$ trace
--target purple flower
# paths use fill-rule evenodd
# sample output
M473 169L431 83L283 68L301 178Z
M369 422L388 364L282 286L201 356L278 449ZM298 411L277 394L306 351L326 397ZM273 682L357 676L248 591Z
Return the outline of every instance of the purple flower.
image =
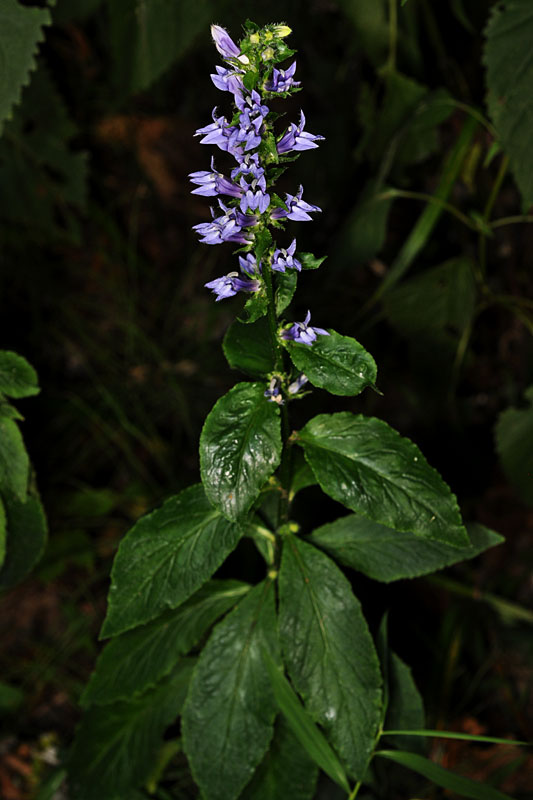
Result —
M272 220L277 220L285 218L296 221L311 221L312 219L308 212L322 211L318 206L312 205L302 200L303 190L303 186L300 186L297 196L286 194L285 202L287 206L288 210L280 207L274 209L271 214Z
M262 117L268 116L269 108L265 105L261 103L261 97L257 91L253 90L249 93L245 93L242 91L238 91L235 95L235 103L241 112L246 111L255 118L258 114Z
M217 302L223 299L236 295L238 291L256 292L260 287L260 280L239 277L239 272L231 272L231 273L204 284L206 288L210 289L217 295L216 300Z
M259 157L258 153L248 153L236 154L235 157L239 163L231 172L232 179L234 179L239 175L249 175L253 178L257 179L264 178L265 170L259 166ZM265 189L266 187L266 180L265 182Z
M211 27L211 34L217 50L225 59L237 59L245 64L249 63L249 59L244 55L242 55L240 49L231 38L225 29L220 26L213 24Z
M259 275L261 272L261 262L257 263L256 257L252 253L248 253L245 257L239 255L239 264L242 272L246 273L249 276Z
M303 385L308 382L308 379L303 372L288 386L288 394L297 394Z
M296 69L296 61L294 61L287 70L274 68L271 80L265 84L265 90L272 92L285 92L300 85L300 81L294 81L293 77Z
M286 269L295 269L300 272L302 268L301 262L294 257L296 246L296 239L293 239L291 245L286 249L276 249L273 254L271 268L276 271L285 272Z
M198 224L192 227L199 233L201 242L212 245L226 242L235 242L243 244L248 244L251 240L250 235L242 231L242 227L248 227L256 225L259 218L255 215L242 214L237 208L228 208L219 199L219 206L225 213L221 216L215 218L213 208L211 211L213 218L211 222Z
M317 148L319 146L314 142L325 139L320 135L315 135L304 131L305 123L305 115L301 110L300 118L300 122L298 126L292 123L277 144L277 151L279 155L293 150L300 151Z
M264 393L264 396L267 397L270 402L274 402L280 405L284 404L283 398L281 392L281 382L279 377L275 376L270 380L269 385L267 389Z
M227 151L229 148L229 137L235 129L230 126L225 117L216 117L217 108L215 107L212 112L213 123L197 130L194 135L203 137L199 142L203 144L216 144L223 150Z
M281 331L281 338L287 341L299 342L310 346L316 339L318 335L330 335L327 331L321 328L309 326L311 315L309 310L306 316L304 322L295 322L288 328Z
M259 210L260 213L264 213L268 209L270 202L270 195L264 191L266 188L266 182L264 176L259 179L253 179L251 183L247 183L244 177L241 178L240 185L244 193L240 202L240 207L243 212L250 210Z
M222 91L229 91L235 94L243 89L242 76L244 74L243 70L231 68L225 68L217 65L215 68L216 70L216 74L211 74L210 76L215 86Z
M211 161L211 171L199 171L188 174L192 183L199 186L190 193L206 196L215 196L219 194L229 195L236 198L242 197L244 191L240 187L231 181L222 174L215 170L214 165L214 159L212 156Z

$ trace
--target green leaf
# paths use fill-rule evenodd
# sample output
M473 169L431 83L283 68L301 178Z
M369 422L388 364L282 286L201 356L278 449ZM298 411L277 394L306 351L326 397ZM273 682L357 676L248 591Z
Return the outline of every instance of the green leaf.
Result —
M161 507L140 519L122 540L113 564L107 614L101 632L101 638L113 636L152 620L164 611L175 608L185 601L209 579L236 546L243 532L239 526L228 522L208 501L201 485L196 485L167 500Z
M29 460L19 428L13 420L4 417L0 419L0 491L13 493L16 498L23 502L27 495L29 471Z
M295 450L293 454L293 475L290 492L291 499L301 490L310 486L316 485L317 481L314 474L306 460L301 450Z
M403 729L422 728L425 723L425 716L422 698L414 681L411 670L392 650L389 655L388 681L389 685L389 701L384 725L388 729ZM398 747L410 750L418 749L416 740L409 741L401 737L394 742Z
M509 408L501 413L496 424L495 431L496 446L507 478L517 491L523 500L530 505L533 505L533 385L525 391L525 397L528 404L524 409Z
M458 257L421 273L390 292L384 299L385 312L392 325L407 336L449 342L456 346L457 340L466 327L470 324L474 314L477 294L472 261L465 257Z
M330 559L312 546L290 535L284 542L280 576L280 633L285 661L292 681L314 719L324 728L329 739L352 773L359 779L364 775L373 747L380 719L381 675L375 649L358 601L353 595L349 582Z
M318 269L325 260L326 260L327 256L316 258L312 253L306 252L297 252L296 255L297 259L300 260L303 269L307 270L311 270Z
M77 731L68 762L70 794L78 800L100 800L107 798L123 797L126 790L140 787L151 771L158 749L162 744L164 731L176 719L182 707L194 664L194 659L185 659L180 662L172 675L160 685L138 697L103 706L95 706L86 712Z
M256 292L251 293L251 295L247 300L239 317L238 316L238 321L244 324L250 324L255 322L259 319L267 314L268 306L268 301L264 287Z
M6 401L0 398L0 418L4 417L9 419L22 421L24 418L16 408L12 405Z
M259 766L251 782L241 796L241 800L279 800L284 797L293 800L310 800L314 797L318 771L314 763L300 744L284 717L280 717L276 723L274 737L267 754Z
M67 24L76 21L83 21L87 18L95 13L102 4L103 0L59 0L52 13L54 24Z
M268 227L262 227L257 233L254 240L254 250L257 262L260 262L266 252L273 242L273 237Z
M374 359L355 339L342 335L330 330L330 336L318 336L316 341L310 346L301 343L287 342L286 346L292 361L297 368L303 372L314 385L337 395L346 396L359 394L365 387L375 384L377 369Z
M25 397L37 394L40 390L37 384L37 375L35 371L27 361L21 356L13 352L7 351L0 351L0 393L16 399Z
M274 369L274 356L272 350L268 320L264 318L248 325L235 321L228 329L223 341L223 351L230 367L241 370L253 376L265 376Z
M194 43L197 36L203 32L205 38L210 23L216 15L214 3L210 0L195 0L193 13L189 5L178 0L114 0L107 4L111 50L114 62L112 74L121 91L125 93L134 93L145 89L164 73L174 62L183 57Z
M345 770L320 730L315 724L309 714L303 707L299 699L280 669L276 666L268 652L263 653L268 669L277 705L282 712L287 723L294 735L311 758L331 779L349 793L349 785Z
M12 108L20 99L22 87L28 84L30 72L36 68L35 58L38 43L43 40L43 27L52 23L50 13L47 9L31 8L23 6L15 0L3 0L0 12L0 61L2 67L0 71L0 133L4 121L9 118Z
M420 737L439 738L486 743L500 744L512 746L530 746L530 742L511 739L487 736L470 734L462 732L425 729L414 729L396 730L388 728L381 733L388 736Z
M339 238L334 247L333 256L335 263L341 261L348 266L363 264L374 258L384 245L386 239L388 218L393 199L386 194L387 187L383 186L374 179L366 185L359 202L352 212L348 215L340 233Z
M267 669L261 653L266 649L278 663L279 658L274 601L274 586L269 582L263 582L252 589L233 612L217 625L201 654L193 676L183 713L182 724L184 747L195 779L207 800L234 800L250 780L255 769L261 760L271 740L276 707Z
M487 549L503 542L503 537L481 525L474 524L466 526L472 543L462 548L418 537L409 532L398 531L374 522L364 517L353 514L340 518L313 531L309 541L325 550L338 561L359 571L376 580L386 582L429 574L448 566L476 556Z
M265 387L264 383L239 383L218 401L206 419L200 439L200 462L202 481L208 498L228 519L236 520L248 510L258 495L261 488L279 464L282 448L278 405L268 402L264 396Z
M455 497L435 469L431 468L417 446L380 420L346 412L331 415L320 415L314 418L299 432L297 442L303 444L306 457L323 491L349 508L372 520L393 528L459 547L469 545L468 536L463 526Z
M298 273L294 268L277 274L275 298L276 314L279 316L289 305L293 297L296 290L297 284Z
M232 607L249 589L249 585L234 580L220 581L213 580L206 584L178 609L165 612L154 621L118 636L107 644L99 657L93 674L81 697L81 705L102 704L130 698L152 687L172 670L179 658L189 652L216 620Z
M423 776L437 785L456 793L463 797L471 798L475 800L513 800L509 796L486 784L475 781L457 774L448 770L420 755L413 753L396 750L392 751L384 750L376 751L376 756L391 760Z
M6 494L3 499L6 513L7 529L6 557L0 573L0 590L8 589L21 581L30 572L41 557L44 550L47 538L47 527L46 518L40 500L35 495L27 495L24 502Z
M485 32L486 40L483 59L487 69L487 102L489 113L498 133L498 138L510 160L510 165L526 206L533 202L533 157L530 144L530 131L533 125L533 106L531 102L531 86L533 82L533 62L531 58L531 42L533 38L533 8L530 0L507 0L507 3L495 3Z
M7 525L5 508L1 498L0 496L0 569L4 563L6 552ZM0 577L1 575L1 568L0 570Z

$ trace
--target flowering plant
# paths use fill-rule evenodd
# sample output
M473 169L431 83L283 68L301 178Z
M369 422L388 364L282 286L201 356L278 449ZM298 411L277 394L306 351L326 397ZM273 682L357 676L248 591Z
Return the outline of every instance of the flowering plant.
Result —
M297 155L317 147L322 136L306 131L306 116L277 131L278 116L268 104L300 91L295 62L278 67L295 54L285 43L290 28L282 24L259 27L249 22L239 44L220 26L212 26L213 41L224 62L211 77L216 87L233 98L233 114L229 119L214 109L211 123L196 131L202 144L214 145L235 161L222 173L212 157L209 169L190 173L194 194L218 198L210 220L194 226L204 244L237 243L237 268L206 283L218 301L246 293L244 316L231 325L223 342L229 364L255 379L236 384L210 411L200 438L201 482L168 499L162 507L143 517L123 539L114 563L103 638L109 638L81 700L87 710L70 757L71 783L79 800L118 798L153 779L182 747L196 781L207 800L278 797L313 798L319 769L354 799L362 785L375 783L373 758L397 762L441 782L435 766L406 742L407 735L421 733L424 723L422 703L407 666L388 648L385 623L373 639L349 580L338 564L385 583L422 575L478 554L502 539L480 526L464 527L454 495L415 445L378 419L348 412L315 415L300 430L291 431L290 404L313 386L339 396L355 396L376 383L376 365L371 355L353 338L311 324L311 312L299 321L285 319L299 277L325 260L298 249L296 238L286 234L286 223L308 221L321 209L303 199L303 187L281 198L275 191L276 180ZM313 531L302 531L290 514L296 493L314 485L352 512ZM256 584L212 577L245 536L253 540L265 562L265 578ZM176 738L162 741L167 728ZM96 747L99 758L87 757Z

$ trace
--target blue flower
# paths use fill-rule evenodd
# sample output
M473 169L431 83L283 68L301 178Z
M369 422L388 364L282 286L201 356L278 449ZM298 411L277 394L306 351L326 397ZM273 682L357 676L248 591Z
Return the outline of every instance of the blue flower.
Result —
M313 327L309 325L311 315L309 310L306 316L304 322L295 322L289 327L281 331L281 338L287 341L299 342L310 346L316 339L318 335L331 335L325 330L318 327Z
M264 393L264 396L267 397L270 402L274 402L279 405L283 405L284 401L281 392L281 379L277 376L273 376L270 381L269 385L267 389Z
M292 123L277 144L277 151L279 155L292 151L300 151L317 148L316 141L324 140L324 136L316 135L304 131L305 123L305 115L301 110L300 118L300 122L298 126Z
M293 79L296 68L296 60L286 70L274 68L271 79L265 85L265 90L272 92L286 92L293 88L300 86L300 82Z
M211 34L215 45L218 52L222 55L224 59L237 59L242 63L246 64L249 63L248 57L242 54L240 49L231 38L225 29L220 26L213 24L211 27Z
M301 262L294 257L296 246L296 239L293 239L291 245L286 249L276 249L273 254L271 268L276 271L285 272L286 269L295 269L300 272L302 268Z
M209 282L205 284L205 287L211 289L213 293L217 295L216 300L217 302L235 295L240 291L253 292L258 291L261 285L259 280L246 277L240 277L238 272L235 271Z
M260 213L264 213L268 208L270 204L270 195L265 192L266 186L266 182L264 176L259 179L253 179L251 183L247 183L244 177L241 178L240 185L244 193L240 202L240 207L243 212L249 210L259 210Z
M214 196L222 194L238 198L242 197L243 193L243 189L231 181L222 174L215 170L214 163L214 159L212 156L211 161L211 170L207 171L199 171L188 174L192 183L198 185L198 189L193 189L191 193L206 196Z
M210 76L215 86L222 91L229 91L234 94L243 89L242 76L245 71L233 68L225 68L217 65L215 68L216 70L216 74L211 74Z
M297 394L303 385L308 382L307 376L302 372L294 381L289 384L288 389L288 394Z
M242 271L251 277L256 275L260 275L261 271L261 262L257 263L256 257L252 253L248 253L245 257L239 255L239 263Z
M215 218L213 208L211 211L213 218L211 222L198 224L192 227L199 233L201 242L212 245L227 242L235 242L243 244L248 244L251 240L251 236L243 231L241 228L255 226L258 222L258 217L254 215L243 214L237 208L228 208L219 200L219 206L224 211L223 215Z
M307 212L320 212L321 210L318 206L312 205L302 200L303 190L303 186L300 186L297 196L286 194L285 202L288 209L279 207L274 209L271 214L272 220L277 220L285 218L296 221L311 221L312 219Z

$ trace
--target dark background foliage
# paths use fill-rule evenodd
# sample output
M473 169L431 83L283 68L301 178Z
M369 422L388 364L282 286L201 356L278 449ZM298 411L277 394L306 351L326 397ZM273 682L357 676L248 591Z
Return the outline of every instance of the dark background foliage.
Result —
M346 409L379 416L413 439L457 493L464 515L506 535L507 544L438 578L382 587L358 577L358 592L373 627L389 606L393 646L411 666L427 703L430 725L525 739L531 736L531 615L531 485L516 462L502 463L495 446L495 427L510 405L525 408L523 396L533 377L531 225L504 225L484 240L455 215L444 212L423 238L404 278L374 302L426 203L421 197L392 198L389 189L434 195L461 137L467 137L446 199L470 221L482 214L499 173L503 155L488 158L494 139L490 125L473 123L465 104L486 115L483 33L492 3L410 1L397 11L398 24L391 51L389 4L380 0L227 1L59 0L39 51L37 68L0 140L0 216L1 346L24 355L38 371L42 393L20 404L23 430L50 525L49 545L33 576L2 598L1 703L4 709L0 747L0 793L8 800L33 797L49 768L42 756L68 747L78 715L76 701L94 662L111 561L121 536L139 515L198 478L197 444L203 420L217 398L238 379L226 364L219 344L243 302L238 298L216 304L202 284L233 269L232 248L199 246L190 226L208 218L208 201L191 195L187 173L208 167L212 149L200 146L193 132L208 122L215 103L227 114L227 103L208 78L217 60L208 25L217 21L238 38L243 20L288 22L304 89L283 109L291 120L304 108L310 130L327 137L315 153L305 153L280 182L282 191L304 184L306 198L324 209L313 225L292 225L301 249L329 257L321 269L303 275L291 319L301 319L310 307L314 323L355 337L376 357L380 394L368 391L356 399L332 398L319 390L294 408L294 428L314 413ZM439 750L442 762L526 798L528 759L515 751L447 745ZM304 490L294 512L307 530L336 513L334 502ZM492 208L493 218L519 215L528 205L506 172ZM251 544L243 545L224 569L229 576L261 575L262 565ZM157 797L193 797L184 762L174 763L174 791ZM467 259L484 262L484 281L473 284ZM483 284L491 296L520 298L484 303Z

